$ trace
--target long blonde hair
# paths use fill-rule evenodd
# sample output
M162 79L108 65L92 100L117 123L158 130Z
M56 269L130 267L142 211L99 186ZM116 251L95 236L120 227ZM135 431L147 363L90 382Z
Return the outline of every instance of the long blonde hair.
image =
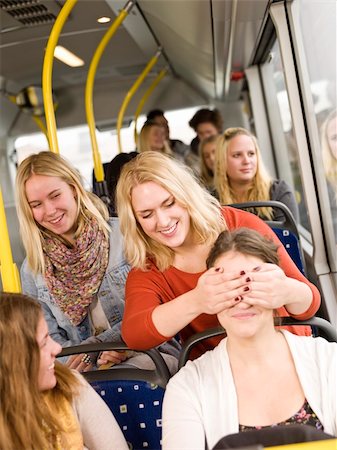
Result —
M217 143L218 140L220 136L219 135L215 135L207 138L201 141L199 145L200 167L200 176L201 180L204 184L206 187L210 188L214 187L214 175L213 171L208 168L205 161L204 149L206 145L210 144Z
M26 252L28 265L34 273L44 273L44 265L43 242L46 236L55 236L52 232L41 227L34 219L32 211L27 199L25 186L27 181L33 174L38 175L57 177L61 179L74 189L77 201L77 229L75 234L75 238L80 235L87 220L92 217L96 218L100 228L108 237L109 227L107 223L108 215L107 209L101 200L93 194L84 190L79 172L68 162L60 156L52 152L48 151L32 155L25 159L19 166L16 178L16 200L17 210L20 226L20 233Z
M146 152L148 151L152 151L150 146L149 137L152 128L155 127L159 128L163 128L162 126L156 123L151 121L147 121L143 126L139 135L139 147L138 149L140 153ZM167 155L172 155L172 151L168 144L166 140L164 140L163 147L160 152Z
M51 391L41 392L38 386L38 377L40 362L40 350L37 341L37 327L42 314L41 306L29 297L19 294L0 293L0 394L1 398L0 409L0 448L8 450L28 449L52 449L56 447L57 437L65 431L57 413L58 406L64 399L69 402L78 394L78 381L71 371L66 367L57 362L55 364L56 385ZM48 395L54 411L51 411L44 399Z
M257 160L257 168L256 173L251 185L247 191L244 202L257 201L265 201L270 200L270 189L272 184L272 180L267 171L263 163L260 150L256 138L247 129L237 127L235 128L228 128L219 139L216 149L216 158L214 178L214 184L221 204L230 204L238 202L235 193L231 187L230 180L227 174L227 161L230 141L237 136L242 135L250 137L254 144ZM259 208L254 212L258 215L272 220L273 215L273 208L266 207Z
M191 229L198 244L213 243L220 232L226 228L219 202L204 189L198 183L190 171L179 162L157 152L146 152L139 155L124 166L117 186L116 199L121 232L124 236L124 242L126 258L131 265L142 270L146 270L146 263L147 257L154 258L159 270L163 271L173 264L174 250L154 240L146 235L138 222L133 211L131 198L133 187L150 181L156 183L168 191L182 207L186 208L190 216Z
M327 134L327 130L328 126L332 120L336 120L337 116L337 110L333 110L327 117L323 123L321 129L321 143L323 163L325 172L326 179L331 183L331 185L337 193L336 181L337 183L337 160L332 153L330 147Z

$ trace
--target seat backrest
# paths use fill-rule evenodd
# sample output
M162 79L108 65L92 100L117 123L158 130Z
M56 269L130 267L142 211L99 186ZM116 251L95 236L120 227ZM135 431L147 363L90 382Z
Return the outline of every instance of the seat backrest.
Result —
M307 320L299 321L291 317L285 317L279 318L274 319L277 321L277 326L300 325L306 326L310 325L315 332L314 334L323 337L330 342L337 342L337 332L331 323L324 319L317 317L313 317ZM222 335L225 337L225 330L221 326L213 328L195 334L190 337L183 343L178 364L178 369L184 366L189 358L191 351L195 345L206 339ZM278 323L280 319L282 323Z
M110 369L84 372L83 375L96 391L108 405L132 449L161 449L161 426L162 404L166 385L170 377L170 373L164 360L158 350L152 349L143 352L151 357L155 366L155 370L147 370L114 366ZM123 343L94 343L65 348L59 356L65 356L82 353L100 352L106 350L131 350Z
M302 249L300 243L300 238L295 220L289 208L283 203L276 201L261 201L259 202L250 202L240 203L229 205L238 209L249 210L265 207L271 207L274 209L280 209L283 213L284 221L264 220L271 227L300 271L305 275L305 261Z

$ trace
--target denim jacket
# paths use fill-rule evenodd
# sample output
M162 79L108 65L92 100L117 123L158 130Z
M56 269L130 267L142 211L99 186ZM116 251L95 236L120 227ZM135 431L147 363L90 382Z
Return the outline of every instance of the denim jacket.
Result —
M118 218L110 218L109 223L111 230L109 238L110 245L108 266L98 291L97 295L111 328L96 336L96 341L109 342L121 340L120 328L124 310L125 283L130 267L124 258L123 249L123 239L120 231ZM50 294L43 275L33 275L28 266L26 259L21 268L21 280L23 293L37 299L41 304L51 337L64 347L68 346L77 345L91 337L91 331L89 315L77 326L73 325L68 318L61 310Z

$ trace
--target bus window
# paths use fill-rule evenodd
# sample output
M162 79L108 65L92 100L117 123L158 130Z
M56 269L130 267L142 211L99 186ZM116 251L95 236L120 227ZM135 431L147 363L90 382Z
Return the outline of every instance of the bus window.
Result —
M335 239L337 243L337 207L336 203L337 189L337 122L336 99L336 56L337 52L336 33L336 13L337 5L335 1L300 0L297 8L299 29L303 44L305 59L310 86L313 108L317 130L319 145L311 145L320 166L324 168L325 179L317 175L318 181L326 181ZM324 210L324 216L331 222L328 212Z
M311 230L308 218L307 211L300 171L300 167L294 134L293 127L285 81L281 56L278 41L276 40L270 52L270 56L267 62L262 65L262 74L264 87L266 94L268 112L273 139L273 144L275 149L277 169L279 178L286 180L294 189L296 199L299 206L300 220L300 224L309 234Z

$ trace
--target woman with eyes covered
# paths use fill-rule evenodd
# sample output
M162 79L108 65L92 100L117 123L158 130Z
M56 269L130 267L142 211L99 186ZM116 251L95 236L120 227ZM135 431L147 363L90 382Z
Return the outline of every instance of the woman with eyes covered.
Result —
M178 162L156 152L149 152L139 155L124 166L117 187L117 209L125 245L125 255L132 268L126 283L126 305L122 328L123 339L131 347L141 349L151 348L170 339L178 333L183 341L192 334L219 325L215 314L234 305L243 294L250 304L262 301L284 316L290 315L302 320L315 314L320 304L319 290L299 272L281 244L278 250L281 265L262 264L248 271L217 268L206 269L206 258L220 232L227 229L232 230L242 227L251 228L279 243L277 238L269 227L255 215L229 207L221 207L218 201L203 188L198 183L190 172ZM195 354L199 355L206 350L215 346L218 340L214 339L198 346ZM311 332L306 328L294 327L293 331L299 334Z
M214 184L217 195L221 204L229 204L256 201L268 201L270 200L282 202L290 209L296 222L299 217L298 207L293 193L289 185L284 180L272 180L267 171L263 163L260 150L256 139L250 132L243 128L228 128L221 136L218 141L216 149L214 176ZM282 211L268 207L256 208L256 211L252 211L264 219L280 221L284 221L284 215Z
M266 430L272 428L276 437L276 427L288 425L309 426L314 430L302 430L303 438L309 432L317 438L327 439L337 435L337 394L335 381L337 374L337 344L328 342L323 339L295 335L284 330L277 330L274 326L274 316L276 311L258 295L252 304L244 294L233 305L218 312L217 318L226 331L226 336L216 348L193 361L189 361L168 383L163 404L163 450L177 449L212 449L220 439L226 442L226 436L250 431L250 438L254 430ZM251 229L241 228L232 232L224 231L218 237L207 259L207 268L220 267L225 271L230 270L251 272L256 267L266 265L279 265L279 255L275 243ZM254 442L269 436L255 433L254 437ZM249 444L243 435L240 442Z

